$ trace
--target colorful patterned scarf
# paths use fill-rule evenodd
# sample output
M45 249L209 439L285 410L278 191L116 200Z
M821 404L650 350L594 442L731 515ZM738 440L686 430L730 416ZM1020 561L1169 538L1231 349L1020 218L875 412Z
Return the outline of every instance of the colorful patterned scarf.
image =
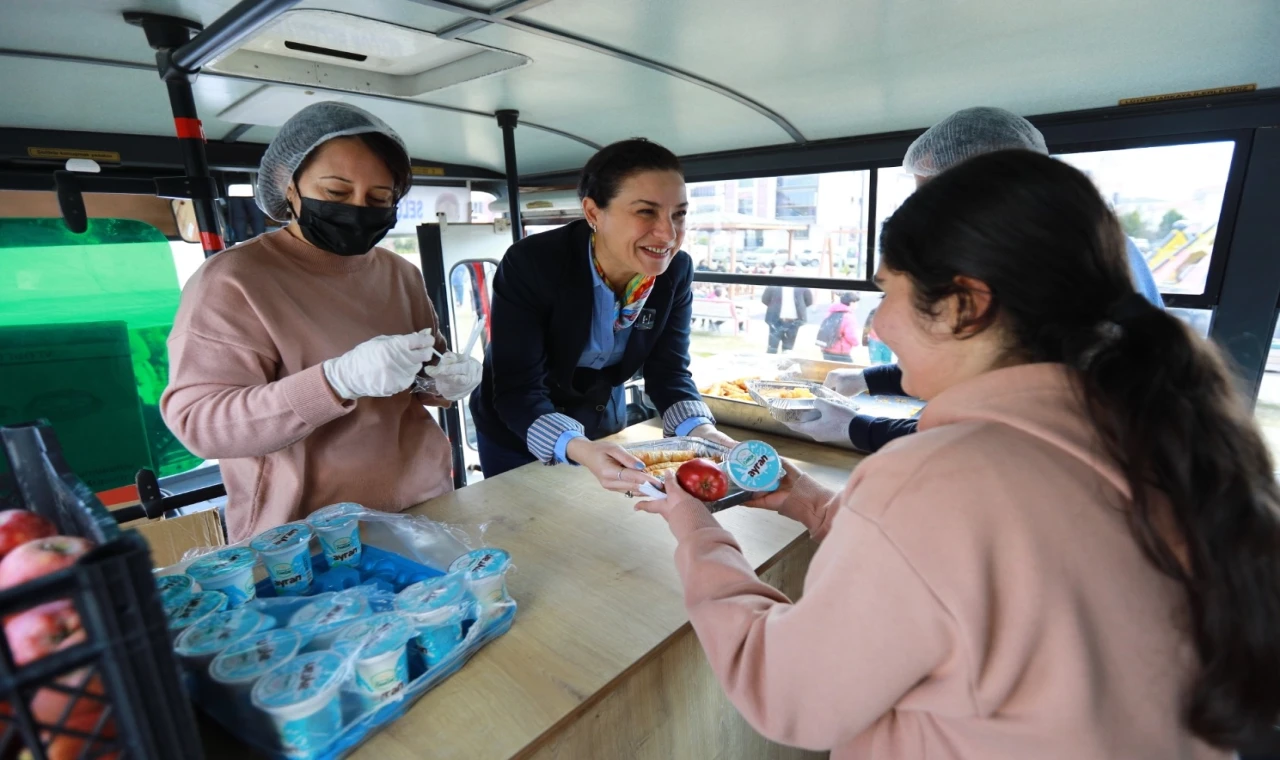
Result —
M652 289L656 277L637 274L628 283L620 300L615 300L615 308L614 333L619 332L631 326L637 319L644 304ZM595 255L593 234L591 244L591 254L592 262L599 277L607 286L612 287Z

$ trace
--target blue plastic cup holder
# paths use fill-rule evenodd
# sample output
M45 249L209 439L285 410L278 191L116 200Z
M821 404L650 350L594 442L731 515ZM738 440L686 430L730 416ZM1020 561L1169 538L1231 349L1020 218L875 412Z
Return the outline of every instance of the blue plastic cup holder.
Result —
M341 566L330 568L322 552L313 555L314 580L306 596L327 592L341 591L358 586L371 585L380 590L393 594L414 583L443 575L443 572L374 546L364 545L360 562L356 567ZM259 597L277 597L269 578L256 585Z

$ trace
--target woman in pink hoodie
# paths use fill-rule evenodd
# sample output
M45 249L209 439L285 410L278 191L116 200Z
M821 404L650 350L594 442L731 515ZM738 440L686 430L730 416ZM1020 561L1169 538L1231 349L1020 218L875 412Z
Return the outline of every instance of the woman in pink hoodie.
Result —
M839 302L833 304L829 307L828 314L820 326L817 338L817 343L822 352L824 359L828 361L850 362L852 349L858 346L858 332L852 306L861 299L855 292L846 292L841 294Z
M905 390L929 402L916 435L895 441L862 463L839 495L791 471L781 491L757 503L802 521L820 545L797 603L759 581L731 534L671 479L667 499L640 505L665 517L678 541L676 559L691 620L718 678L738 709L762 734L781 743L832 751L832 758L1072 758L1225 758L1253 731L1268 731L1280 714L1280 501L1269 453L1216 349L1135 293L1120 227L1087 177L1065 164L1030 152L1008 151L975 158L920 188L884 226L879 283L885 293L875 328L900 359Z

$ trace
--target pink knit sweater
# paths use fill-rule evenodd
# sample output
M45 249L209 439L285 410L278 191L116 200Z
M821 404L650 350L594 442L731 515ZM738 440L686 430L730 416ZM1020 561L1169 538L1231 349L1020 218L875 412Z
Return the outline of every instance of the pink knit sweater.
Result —
M259 237L212 257L187 283L169 341L170 383L161 400L162 415L172 431L194 454L219 461L228 493L227 522L229 537L233 542L340 501L354 501L378 510L399 511L452 489L449 442L424 404L445 404L442 399L401 393L391 397L345 401L333 394L319 365L378 335L408 333L438 324L419 271L400 256L378 248L363 256L341 257L316 248L282 230Z

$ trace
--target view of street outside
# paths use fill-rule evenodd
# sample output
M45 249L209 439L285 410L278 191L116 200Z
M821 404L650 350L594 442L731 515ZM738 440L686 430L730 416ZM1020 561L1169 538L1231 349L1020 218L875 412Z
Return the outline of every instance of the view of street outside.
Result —
M865 273L868 172L830 173L689 184L690 211L686 246L701 271L776 274L789 261L797 275L816 277L859 277ZM1146 258L1163 292L1202 293L1234 145L1220 142L1060 155L1090 176L1116 210L1126 231ZM694 352L718 352L725 349L767 350L768 327L758 287L698 285L697 295L713 303L699 305L706 312L725 308L716 301L730 301L746 330L726 335L723 321L719 330L695 330ZM877 169L876 229L916 190L916 178L899 167ZM801 332L815 334L829 306L839 301L840 290L815 291L816 301ZM1207 333L1208 314L1183 314L1201 334ZM864 293L855 317L864 328L871 294ZM798 338L794 352L810 351L812 339Z

